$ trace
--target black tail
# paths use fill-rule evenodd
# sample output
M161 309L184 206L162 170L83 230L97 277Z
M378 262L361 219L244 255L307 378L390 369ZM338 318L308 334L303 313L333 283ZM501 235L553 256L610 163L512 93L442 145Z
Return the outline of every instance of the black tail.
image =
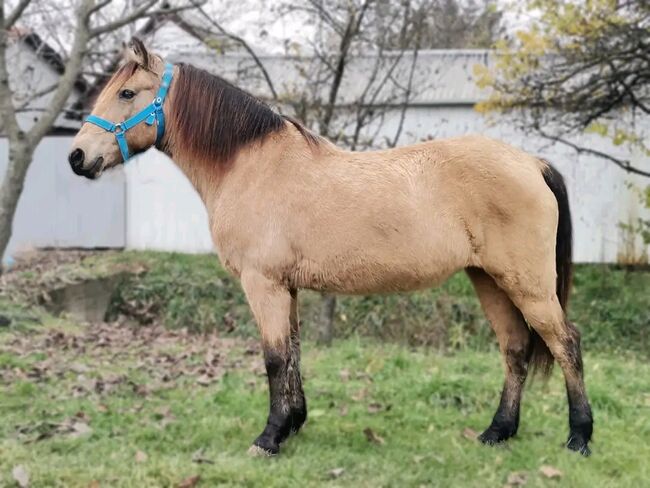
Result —
M543 161L547 165L543 170L542 174L546 183L553 193L557 201L559 214L556 238L556 268L557 276L556 293L563 310L567 311L568 302L572 279L572 224L567 190L562 176L549 162ZM545 343L537 333L532 331L532 350L530 362L536 372L540 373L544 376L548 376L552 370L553 362L553 356Z

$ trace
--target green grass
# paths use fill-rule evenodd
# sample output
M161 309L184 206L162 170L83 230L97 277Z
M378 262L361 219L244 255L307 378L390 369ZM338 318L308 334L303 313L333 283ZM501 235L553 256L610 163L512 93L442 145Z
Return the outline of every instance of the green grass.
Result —
M153 252L109 252L98 254L39 273L21 271L12 290L0 290L0 311L10 297L14 308L28 299L39 301L43 291L57 284L99 276L118 270L139 270L136 276L125 281L114 296L109 318L125 315L141 323L161 322L171 328L186 328L193 331L217 331L221 334L239 337L256 337L256 327L238 281L222 269L216 256ZM339 298L335 322L336 336L342 338L360 335L410 345L423 345L443 351L463 349L490 350L494 347L494 338L486 322L471 284L464 273L458 273L440 287L412 293ZM650 268L633 270L609 265L577 265L575 269L569 315L583 333L583 346L586 350L619 352L632 351L650 357ZM308 338L314 338L314 325L319 319L322 305L319 294L303 290L300 294L303 335ZM13 321L17 324L27 322L22 313Z
M200 486L503 486L512 472L525 472L528 486L642 487L650 478L650 365L643 361L606 354L588 354L585 359L587 382L596 420L592 458L583 458L562 447L567 433L567 407L561 378L557 371L548 384L534 383L525 394L519 435L505 445L488 448L462 434L486 427L496 406L502 378L499 354L469 351L446 355L398 345L381 345L364 339L350 338L329 349L318 349L308 342L304 348L303 367L310 418L302 432L284 444L280 456L273 459L249 458L246 449L262 428L267 410L266 380L251 364L259 361L259 354L245 353L245 346L230 346L226 353L232 365L221 379L206 388L183 376L165 387L144 368L153 348L127 347L119 359L88 344L85 349L47 348L49 364L62 366L64 373L40 381L28 378L0 383L0 486L11 486L11 469L22 464L30 474L33 487L86 487L96 480L100 486L123 487L174 486L189 476L200 474ZM1 335L0 371L7 367L27 372L44 357L14 352L17 338L25 341L25 331ZM84 379L107 374L125 374L126 380L111 392L73 397L70 388ZM92 432L75 437L59 433L34 442L39 432L47 432L49 423L60 423L77 415L87 419ZM168 351L197 350L202 338L184 344L164 342ZM547 480L538 470L543 465L552 465L563 473L559 480ZM363 432L368 427L386 441L382 446L369 442ZM131 389L130 383L152 385L145 397ZM195 464L191 457L198 451L213 464ZM39 342L49 331L31 331L28 340ZM83 374L67 369L74 362L84 364ZM341 476L333 480L328 473L335 468L345 469ZM146 461L135 461L138 450L146 454Z
M201 475L199 486L505 486L513 472L526 477L526 486L617 487L648 485L650 471L650 272L606 266L577 265L570 314L582 331L587 384L596 422L592 457L586 460L562 447L567 435L567 404L558 368L549 383L535 382L525 392L519 436L504 445L488 449L470 437L487 426L496 407L503 377L500 358L469 281L460 273L439 288L405 295L340 298L336 319L337 340L331 349L319 349L307 339L304 349L303 368L310 418L303 431L284 445L278 459L253 459L245 451L262 428L267 412L267 389L253 321L238 283L220 268L216 256L129 252L103 254L36 273L26 270L14 275L0 292L0 312L12 322L0 328L0 486L14 486L11 471L20 464L30 473L31 487L144 487L175 486L188 476ZM171 329L196 333L168 332L149 327L124 328L94 325L84 327L51 316L32 304L52 285L106 275L116 269L147 270L124 282L113 299L112 317L125 314L143 324L162 323ZM300 294L304 336L310 337L320 310L320 295L306 292ZM214 352L217 358L215 381L204 387L198 382ZM560 479L547 479L539 470L546 464L562 471ZM363 431L368 428L386 441L382 444L370 443ZM211 463L192 462L197 452ZM334 479L329 472L339 467L344 472ZM218 336L199 334L217 330Z

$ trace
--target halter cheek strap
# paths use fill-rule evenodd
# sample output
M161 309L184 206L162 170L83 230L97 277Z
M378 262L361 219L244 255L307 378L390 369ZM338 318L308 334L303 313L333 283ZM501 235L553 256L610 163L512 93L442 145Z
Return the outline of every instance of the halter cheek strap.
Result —
M156 146L160 143L164 135L165 125L163 106L166 97L173 77L173 65L170 63L166 63L160 87L156 96L152 103L148 105L135 115L124 121L116 124L92 114L85 119L85 122L91 123L115 135L124 163L128 160L131 156L125 134L130 129L143 122L150 126L155 123L157 129Z

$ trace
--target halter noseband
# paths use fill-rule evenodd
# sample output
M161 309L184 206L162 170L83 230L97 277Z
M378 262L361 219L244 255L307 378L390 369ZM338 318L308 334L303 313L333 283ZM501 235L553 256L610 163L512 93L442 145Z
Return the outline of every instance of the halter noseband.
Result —
M173 65L170 63L166 63L160 87L156 96L152 103L148 105L135 115L124 121L116 124L91 114L85 120L115 135L124 163L131 157L125 135L127 131L144 121L150 126L156 123L157 129L156 146L162 141L165 129L165 123L163 110L163 106L173 75Z

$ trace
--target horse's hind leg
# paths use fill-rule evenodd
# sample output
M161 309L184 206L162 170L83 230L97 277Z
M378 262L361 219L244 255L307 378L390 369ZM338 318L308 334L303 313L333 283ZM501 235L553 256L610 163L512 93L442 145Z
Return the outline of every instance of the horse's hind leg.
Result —
M293 432L297 431L306 420L306 408L299 367L300 350L296 292L272 281L257 272L244 272L241 276L241 282L261 333L270 395L270 406L266 427L254 442L250 452L254 454L263 454L270 455L278 453L280 444Z
M593 421L591 409L588 401L583 376L583 367L580 344L580 333L576 328L565 316L554 290L546 294L536 295L531 293L515 294L511 295L530 326L534 328L547 345L564 374L569 405L569 420L570 432L566 447L587 456L591 453L588 446L593 430Z
M518 429L521 397L528 370L528 365L532 348L531 341L531 333L521 314L504 291L497 285L493 278L479 268L468 268L467 272L475 288L486 316L496 334L500 350L503 356L505 371L505 380L499 405L491 424L479 437L480 442L491 445L501 442L515 435Z

